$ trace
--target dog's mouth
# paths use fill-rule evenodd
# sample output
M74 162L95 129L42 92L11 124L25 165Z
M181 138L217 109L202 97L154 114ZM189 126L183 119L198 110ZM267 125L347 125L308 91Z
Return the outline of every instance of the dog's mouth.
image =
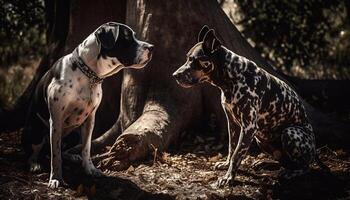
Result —
M185 88L190 88L195 84L190 84L182 82L178 80L175 81L182 87Z
M138 64L134 64L129 67L139 69L143 68L151 61L152 57L152 52L148 51L147 55L145 56L143 56L137 60L140 60L136 63Z
M147 58L145 60L141 61L140 65L144 65L148 64L151 60L152 58L152 54L153 56L152 52L149 51L147 55Z
M175 79L177 83L181 86L185 88L189 88L194 86L194 85L198 83L199 82L189 77L185 77L181 78L177 77Z
M207 76L204 76L199 79L199 83L207 82L211 79Z

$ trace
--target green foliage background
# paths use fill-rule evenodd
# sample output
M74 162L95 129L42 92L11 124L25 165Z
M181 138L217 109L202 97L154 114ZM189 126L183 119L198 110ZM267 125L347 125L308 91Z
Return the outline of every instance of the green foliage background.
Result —
M29 59L39 58L45 51L45 19L44 4L42 0L0 0L0 41L0 67L7 67L13 64L21 62L25 62Z
M0 109L6 106L10 106L14 104L16 99L19 97L30 81L40 58L45 52L45 45L46 41L45 34L46 27L45 22L45 13L43 0L0 0L0 81Z
M264 56L273 61L276 66L281 69L289 70L294 66L298 66L304 68L315 66L337 66L337 69L348 67L350 62L350 56L349 9L349 0L246 0L234 0L240 13L239 17L235 16L235 23L243 27L242 32L244 36L254 42L256 47Z

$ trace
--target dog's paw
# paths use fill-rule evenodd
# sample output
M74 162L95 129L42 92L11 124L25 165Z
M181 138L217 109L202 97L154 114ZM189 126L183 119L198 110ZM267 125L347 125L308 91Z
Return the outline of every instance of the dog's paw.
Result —
M217 170L223 170L228 169L229 165L229 161L225 161L223 162L216 162L214 166L214 169Z
M51 179L53 180L49 180L48 187L52 188L53 189L58 188L60 184L60 181L57 179Z
M262 169L274 171L272 170L278 170L280 169L280 165L278 161L276 161L268 159L264 159L262 160L258 160L252 163L252 168L255 170L262 170Z
M231 185L233 183L234 179L234 175L230 173L226 173L224 176L219 178L217 182L217 186L219 187L223 187L227 185Z
M64 187L68 185L62 180L64 179L54 178L50 178L48 185L49 188L55 189L59 187L59 186L63 186Z

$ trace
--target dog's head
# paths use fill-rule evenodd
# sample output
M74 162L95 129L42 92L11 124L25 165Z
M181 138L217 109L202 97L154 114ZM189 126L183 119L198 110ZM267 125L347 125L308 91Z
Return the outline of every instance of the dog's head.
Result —
M114 22L109 22L102 25L81 44L81 54L84 54L85 58L89 61L97 63L97 67L95 70L100 76L105 77L115 74L122 68L142 68L151 60L153 48L153 45L137 39L134 31L126 25Z
M179 84L184 87L190 87L198 83L206 81L210 81L210 74L214 71L215 67L215 59L217 51L221 48L221 41L217 38L213 29L210 29L206 26L204 26L199 33L198 36L197 44L192 47L187 54L187 62L174 72L173 75Z

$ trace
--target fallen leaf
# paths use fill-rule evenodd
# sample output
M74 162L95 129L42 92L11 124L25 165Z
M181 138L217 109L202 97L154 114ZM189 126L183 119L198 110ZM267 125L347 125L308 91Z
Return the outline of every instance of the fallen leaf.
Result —
M222 157L222 154L220 153L215 156L209 158L209 162L215 162L219 161Z
M131 164L128 169L125 171L129 174L130 174L135 171L135 169Z

